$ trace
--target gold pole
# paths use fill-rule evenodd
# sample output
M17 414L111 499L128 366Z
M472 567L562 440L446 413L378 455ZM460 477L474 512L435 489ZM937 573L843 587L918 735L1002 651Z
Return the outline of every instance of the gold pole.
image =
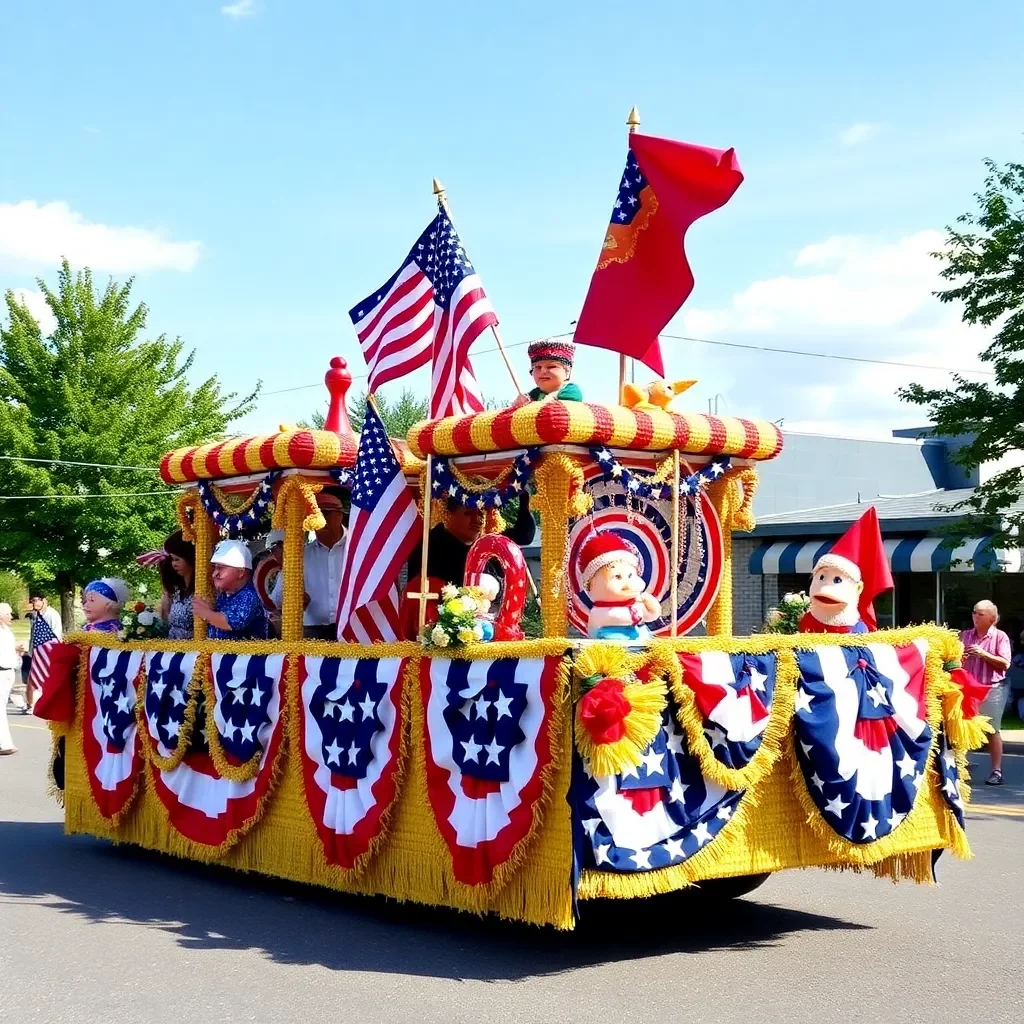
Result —
M623 389L626 381L627 357L623 355L620 357L619 372L619 388L617 402L622 405L623 399ZM628 131L628 135L632 135L640 125L640 117L638 109L634 104L629 113L626 123ZM630 357L630 378L635 383L635 361Z
M210 574L210 561L216 535L216 529L198 496L193 509L193 530L195 538L195 558L194 591L196 595L206 599L213 603L214 595ZM194 614L193 619L193 639L198 640L207 639L207 622Z
M491 332L518 394L525 394L510 361L502 342L500 334L496 325L491 325ZM435 177L432 181L433 193L446 214L452 220L446 189Z
M285 534L282 570L284 581L281 614L281 639L290 642L300 641L303 637L304 601L304 558L305 532L303 525L306 514L305 500L300 487L289 485L289 492L286 496L287 504L285 511ZM295 585L296 578L299 582Z
M429 535L431 527L432 475L432 455L427 455L422 497L423 501L422 557L421 562L419 592L417 596L419 601L419 608L418 619L420 632L424 629L426 618L426 603L429 597L427 584L428 574Z
M679 551L680 516L680 456L678 450L673 450L673 457L672 502L671 575L671 633L673 637L677 636L678 604L678 577L680 556Z

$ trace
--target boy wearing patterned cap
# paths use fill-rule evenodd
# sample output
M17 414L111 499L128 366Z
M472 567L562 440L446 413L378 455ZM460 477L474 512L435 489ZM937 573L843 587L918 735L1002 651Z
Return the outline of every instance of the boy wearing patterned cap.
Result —
M543 340L531 344L528 349L531 366L531 374L537 386L528 393L531 401L541 401L555 399L566 401L583 401L583 396L579 386L569 380L573 366L574 346L571 342L552 340Z

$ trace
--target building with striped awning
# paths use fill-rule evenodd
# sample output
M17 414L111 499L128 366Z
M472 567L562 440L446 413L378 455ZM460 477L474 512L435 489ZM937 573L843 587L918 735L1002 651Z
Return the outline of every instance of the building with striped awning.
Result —
M919 438L920 431L896 431L892 439L864 440L787 432L787 447L776 461L760 467L762 485L755 502L757 525L752 534L733 534L734 630L742 634L755 630L784 593L807 589L813 565L871 504L877 509L886 551L896 584L894 593L875 602L881 624L897 625L936 620L960 628L970 624L970 609L977 600L989 598L999 605L1005 630L1016 639L1024 622L1024 560L1020 549L999 550L986 535L951 544L943 531L961 515L956 508L982 483L1007 465L962 468L950 459L966 438Z

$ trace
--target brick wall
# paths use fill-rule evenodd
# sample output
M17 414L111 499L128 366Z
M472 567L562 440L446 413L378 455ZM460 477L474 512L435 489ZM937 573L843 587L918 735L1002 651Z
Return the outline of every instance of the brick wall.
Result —
M758 629L765 617L769 608L778 601L778 579L776 575L755 576L749 573L749 558L760 542L742 534L733 534L732 546L733 616L733 635L748 635Z

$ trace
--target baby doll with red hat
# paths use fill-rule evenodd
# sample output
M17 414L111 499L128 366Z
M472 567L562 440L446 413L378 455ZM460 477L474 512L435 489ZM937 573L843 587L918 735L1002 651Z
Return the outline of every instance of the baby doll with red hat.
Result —
M627 542L611 531L595 532L583 545L579 555L581 584L593 601L588 618L588 637L641 643L651 636L646 624L657 620L661 614L661 607L655 597L645 592L646 584L640 572L641 562L636 552Z

